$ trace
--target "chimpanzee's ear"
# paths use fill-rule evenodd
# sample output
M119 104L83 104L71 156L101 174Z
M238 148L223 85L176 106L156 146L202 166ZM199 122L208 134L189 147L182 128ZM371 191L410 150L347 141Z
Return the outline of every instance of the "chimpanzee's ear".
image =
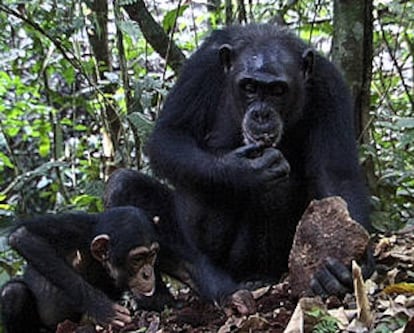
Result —
M219 50L219 54L221 62L226 73L231 70L232 64L232 46L228 44L224 44L220 46Z
M90 246L90 250L93 257L97 260L101 262L102 262L108 259L109 245L110 236L106 234L100 234L102 235L97 235L92 241Z
M302 67L303 65L303 73L305 80L309 78L312 74L313 73L314 61L314 50L309 48L305 50L302 56L303 62Z

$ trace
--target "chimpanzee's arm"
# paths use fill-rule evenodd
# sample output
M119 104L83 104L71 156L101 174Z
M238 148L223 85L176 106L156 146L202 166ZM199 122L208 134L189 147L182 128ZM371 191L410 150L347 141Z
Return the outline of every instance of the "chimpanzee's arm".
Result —
M309 197L317 199L337 195L343 197L347 203L351 216L366 228L370 228L369 221L368 194L361 175L361 169L358 163L358 157L356 139L354 128L353 109L350 93L344 81L334 66L325 59L318 57L315 66L315 71L320 75L312 80L319 81L311 83L311 87L308 93L312 97L305 108L310 118L307 122L307 126L311 129L306 148L306 173L309 180ZM340 94L334 93L341 90ZM318 109L319 115L315 116Z
M309 115L315 114L316 109L322 110L317 117L311 117L307 124L312 130L312 134L308 139L306 166L306 173L309 180L308 190L310 198L320 199L325 197L337 195L342 197L347 203L350 214L353 218L367 229L370 230L368 195L362 178L358 159L356 141L354 130L351 97L348 89L333 65L323 59L318 58L315 71L321 74L315 79L319 82L312 82L309 95L313 97L306 109ZM323 295L343 294L352 288L352 279L350 267L346 267L336 258L328 258L324 267L315 273L312 279L311 286L315 293ZM366 277L371 275L375 266L372 255L369 248L361 263ZM341 91L341 94L334 94L333 91ZM323 104L324 108L319 107Z
M207 185L209 177L215 177L217 165L216 156L211 153L201 149L192 134L183 130L165 127L162 125L157 125L147 146L147 150L150 157L151 166L154 171L162 177L168 179L174 184L182 185L186 182L197 182L198 186Z
M84 214L70 214L58 216L40 217L36 219L20 222L19 226L9 235L9 244L25 258L30 265L61 291L65 295L76 310L82 313L87 313L101 322L105 322L115 315L113 304L108 297L85 281L83 277L74 270L67 262L65 256L77 249L84 249L89 246L91 232L95 222L95 216Z
M269 185L286 176L289 172L289 166L280 151L272 148L264 149L255 144L242 146L226 153L214 154L199 145L191 133L175 128L163 128L161 123L155 130L147 148L152 168L159 177L165 178L178 188L188 188L193 191L204 189L202 193L219 197L234 194L242 194L247 191Z

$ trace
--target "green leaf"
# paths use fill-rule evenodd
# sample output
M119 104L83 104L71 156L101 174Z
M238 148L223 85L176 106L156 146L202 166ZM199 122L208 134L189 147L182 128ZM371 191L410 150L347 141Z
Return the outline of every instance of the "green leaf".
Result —
M74 126L74 130L77 131L81 132L89 130L90 129L86 126L82 124L78 124Z
M134 127L136 129L141 140L145 143L148 137L152 131L154 126L154 123L150 121L142 114L137 112L130 113L127 117L129 121Z
M125 21L119 21L117 22L117 26L122 32L130 37L134 40L137 41L141 36L141 31L138 24L135 21L129 20Z
M45 135L42 135L41 138L39 146L39 154L41 157L45 157L49 155L51 145L49 137Z
M105 186L103 182L104 181L97 180L93 180L86 184L84 190L86 195L97 197L102 197L104 192L104 188Z
M407 117L405 118L401 118L397 120L396 125L398 127L401 129L413 129L414 127L414 117Z
M77 207L90 211L102 211L103 207L102 197L98 197L91 195L86 194L82 194L71 199L72 203L76 205Z
M172 10L167 13L164 17L162 24L165 31L167 32L174 28L174 24L175 22L178 17L182 16L184 12L189 6L188 5L184 5L180 7Z
M15 167L9 158L9 157L2 152L0 152L0 170L2 165L12 169ZM1 197L0 199L1 201Z
M14 137L19 133L20 129L21 128L15 127L9 127L11 128L7 128L6 131L9 136L13 138Z
M76 74L74 68L70 66L68 66L62 73L65 79L67 84L69 85L75 82Z

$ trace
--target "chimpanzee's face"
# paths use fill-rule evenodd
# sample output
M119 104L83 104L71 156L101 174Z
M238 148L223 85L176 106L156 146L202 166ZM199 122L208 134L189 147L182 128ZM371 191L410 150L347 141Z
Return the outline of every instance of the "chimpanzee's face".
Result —
M119 288L132 291L136 297L147 296L151 296L155 290L155 278L154 267L160 246L156 239L157 239L153 223L144 212L137 208L133 207L117 207L108 210L101 214L101 219L100 224L102 232L92 239L90 250L94 258L100 262Z
M233 93L238 101L238 109L242 118L242 130L245 143L257 143L264 146L276 146L281 139L285 124L298 116L296 115L302 111L304 90L301 59L295 61L293 56L275 45L265 45L257 48L247 48L238 54L233 54L229 75L233 81Z
M142 246L134 249L129 252L127 262L128 282L128 286L135 296L152 296L155 290L155 278L154 267L159 249L158 243L153 243L148 247Z

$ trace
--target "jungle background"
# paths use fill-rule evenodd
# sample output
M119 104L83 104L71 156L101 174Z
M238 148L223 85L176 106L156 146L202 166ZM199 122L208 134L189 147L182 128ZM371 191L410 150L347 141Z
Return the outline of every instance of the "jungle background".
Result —
M72 210L101 211L103 184L113 170L120 167L134 168L150 173L143 147L161 108L166 95L173 84L184 60L196 49L211 30L235 23L267 22L285 25L339 66L352 90L354 100L357 137L360 147L360 158L370 191L373 210L372 221L377 232L391 233L414 224L414 2L407 0L303 1L291 0L88 0L33 0L29 1L1 0L0 5L0 80L0 228L6 230L18 216ZM0 251L0 285L20 271L23 261L8 248L3 234Z

